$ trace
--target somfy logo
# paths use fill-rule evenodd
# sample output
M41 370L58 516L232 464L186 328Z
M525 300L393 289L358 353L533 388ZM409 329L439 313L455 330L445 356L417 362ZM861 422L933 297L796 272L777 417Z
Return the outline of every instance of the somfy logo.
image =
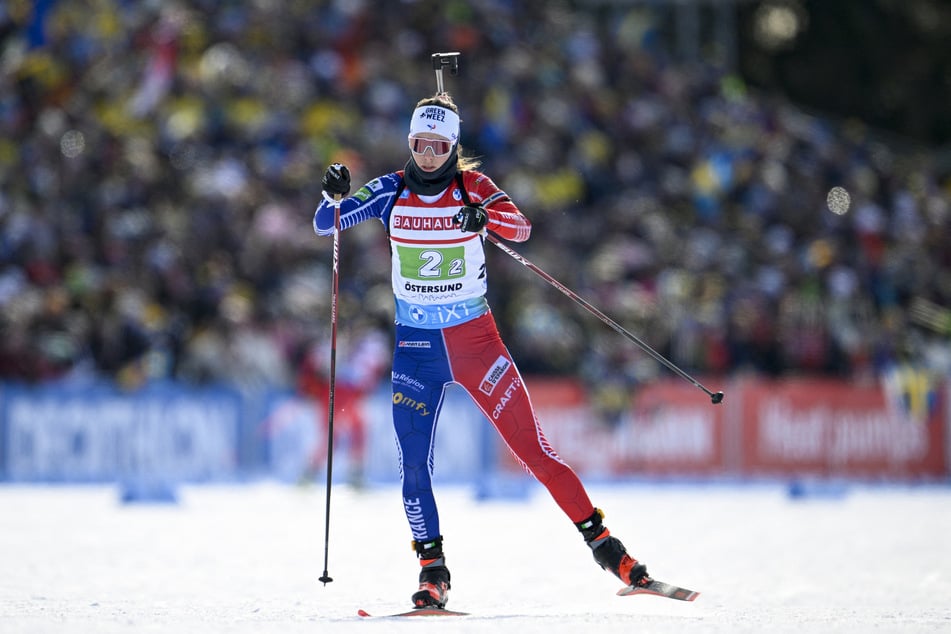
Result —
M480 384L480 391L487 395L491 395L499 381L511 365L511 362L503 356L499 356L483 378Z

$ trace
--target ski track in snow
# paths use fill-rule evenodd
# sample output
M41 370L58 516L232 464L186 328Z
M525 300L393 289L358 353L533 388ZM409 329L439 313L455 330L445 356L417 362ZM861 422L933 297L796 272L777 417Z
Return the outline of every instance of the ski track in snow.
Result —
M115 486L0 486L0 629L4 634L49 633L321 633L429 631L521 634L751 632L951 632L951 489L946 487L852 486L842 498L791 499L780 485L590 485L593 501L606 511L606 523L657 578L702 592L693 604L654 597L616 597L619 582L596 566L576 531L537 484L527 498L478 502L466 486L436 487L453 586L448 607L473 613L470 617L392 620L358 618L358 608L381 615L407 609L418 571L397 487L390 485L359 491L340 485L333 489L328 573L335 581L322 586L325 502L323 485L301 487L265 482L246 485L182 486L176 505L121 505Z

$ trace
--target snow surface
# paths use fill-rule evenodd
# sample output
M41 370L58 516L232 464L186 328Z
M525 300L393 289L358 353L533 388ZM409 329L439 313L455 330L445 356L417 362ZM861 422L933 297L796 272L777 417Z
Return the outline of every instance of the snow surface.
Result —
M780 485L601 485L588 487L596 504L605 509L609 526L658 578L702 592L693 604L652 597L616 597L619 582L596 566L575 530L538 486L524 499L477 502L467 487L438 488L447 558L454 579L449 607L474 613L471 617L391 620L357 618L358 608L384 614L408 608L418 569L401 509L399 489L391 485L361 491L338 485L333 491L328 571L335 581L322 586L325 487L258 483L249 485L180 487L178 505L120 505L116 486L0 486L0 631L5 634L90 632L258 633L415 632L623 633L678 632L951 632L951 488L853 487L842 497L790 498Z

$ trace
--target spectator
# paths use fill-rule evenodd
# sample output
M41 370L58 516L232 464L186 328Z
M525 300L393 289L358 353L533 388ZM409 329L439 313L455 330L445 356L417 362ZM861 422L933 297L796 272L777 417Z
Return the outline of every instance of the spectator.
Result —
M0 11L0 379L36 382L94 376L135 385L161 378L237 381L228 353L240 354L253 382L293 383L293 352L327 324L330 247L309 237L309 219L322 166L339 159L351 166L357 181L384 171L403 155L408 96L430 92L429 53L460 49L466 81L450 86L467 115L464 141L539 227L524 254L691 372L811 373L853 377L879 373L895 364L895 349L911 350L943 372L951 372L948 332L909 308L917 301L951 308L949 177L924 153L900 154L855 125L840 127L748 90L737 79L707 66L677 67L659 53L649 12L626 6L594 11L534 3L457 5L454 11L432 15L422 3L154 3L104 1L91 5L50 1L35 19L23 2ZM490 301L515 355L531 373L581 374L586 350L602 349L603 326L545 287L526 295L520 266L495 267ZM344 293L375 294L387 286L386 252L373 237L354 232L340 266L353 272ZM590 359L584 371L648 380L633 352ZM852 206L843 216L828 213L824 196L836 184L851 192ZM234 323L235 296L255 304ZM420 61L393 68L392 58ZM543 221L571 217L585 223Z

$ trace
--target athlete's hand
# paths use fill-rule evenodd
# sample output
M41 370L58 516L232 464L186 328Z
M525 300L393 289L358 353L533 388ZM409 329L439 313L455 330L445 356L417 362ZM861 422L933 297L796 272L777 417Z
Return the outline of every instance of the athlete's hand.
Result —
M484 209L479 205L463 206L456 215L454 219L463 232L479 232L484 228L488 221L488 216Z
M351 179L349 170L345 165L338 163L334 163L328 167L322 181L323 190L331 194L347 195L350 190L350 185Z

